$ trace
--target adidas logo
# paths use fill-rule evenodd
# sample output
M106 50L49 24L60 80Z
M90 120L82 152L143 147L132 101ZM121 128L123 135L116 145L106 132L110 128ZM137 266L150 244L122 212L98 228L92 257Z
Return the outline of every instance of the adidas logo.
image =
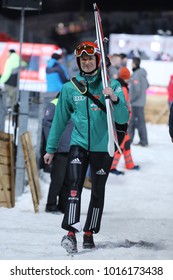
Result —
M81 164L81 160L80 162L79 158L76 158L72 160L71 163L72 164Z
M95 173L98 175L105 175L107 173L103 170L105 169L101 169Z

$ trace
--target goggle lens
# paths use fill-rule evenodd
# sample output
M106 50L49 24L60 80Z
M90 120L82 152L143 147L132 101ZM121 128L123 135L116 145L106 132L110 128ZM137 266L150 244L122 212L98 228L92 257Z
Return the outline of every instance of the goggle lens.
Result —
M82 45L84 46L77 47L75 51L75 53L76 57L80 57L82 54L84 52L89 55L94 55L96 53L97 49L92 46L88 45Z

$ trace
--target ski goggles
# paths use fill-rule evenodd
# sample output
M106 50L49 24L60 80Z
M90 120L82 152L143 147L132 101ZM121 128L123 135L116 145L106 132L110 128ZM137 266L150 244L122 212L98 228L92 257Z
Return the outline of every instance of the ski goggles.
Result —
M99 49L89 45L83 45L78 47L77 47L74 53L76 57L80 57L84 52L88 55L95 55L95 53L100 53L100 50Z

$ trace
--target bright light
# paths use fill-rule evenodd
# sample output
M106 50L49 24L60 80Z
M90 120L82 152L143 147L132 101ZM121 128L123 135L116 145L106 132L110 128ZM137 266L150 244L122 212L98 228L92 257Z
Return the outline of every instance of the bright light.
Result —
M151 50L155 52L160 52L161 47L159 42L151 42L150 47Z
M119 46L120 48L124 48L125 44L125 40L121 39L119 41Z

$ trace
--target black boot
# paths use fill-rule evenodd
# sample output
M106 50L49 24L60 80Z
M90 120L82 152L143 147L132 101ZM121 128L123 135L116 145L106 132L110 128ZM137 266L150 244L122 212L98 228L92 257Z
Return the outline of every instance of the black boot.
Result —
M86 249L91 249L95 247L94 241L93 240L93 236L92 232L85 232L83 236L83 248Z
M124 175L125 173L125 172L117 170L118 169L113 169L109 171L111 172L110 173L117 175Z

